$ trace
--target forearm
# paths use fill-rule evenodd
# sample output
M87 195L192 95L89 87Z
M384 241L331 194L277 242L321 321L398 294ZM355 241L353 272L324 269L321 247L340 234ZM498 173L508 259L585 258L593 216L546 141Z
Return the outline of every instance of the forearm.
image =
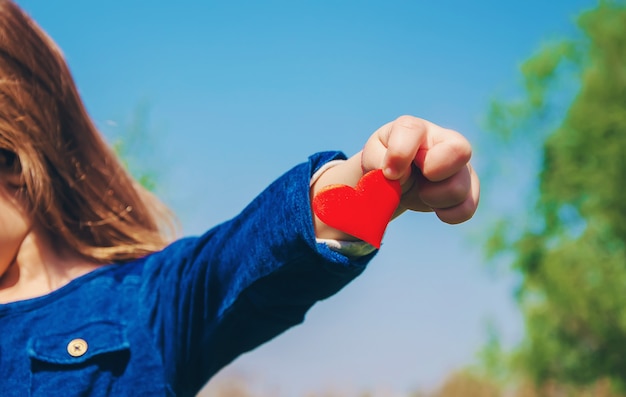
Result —
M337 252L326 245L316 242L312 227L309 202L309 188L312 174L328 161L345 158L335 151L313 155L308 163L300 164L276 180L256 198L236 217L215 227L200 237L181 240L147 259L144 277L149 285L141 299L149 309L155 337L155 345L168 347L163 356L170 372L169 376L177 387L192 389L199 387L214 373L238 355L270 339L289 327L301 322L305 313L311 305L334 294L362 272L374 253L354 258Z

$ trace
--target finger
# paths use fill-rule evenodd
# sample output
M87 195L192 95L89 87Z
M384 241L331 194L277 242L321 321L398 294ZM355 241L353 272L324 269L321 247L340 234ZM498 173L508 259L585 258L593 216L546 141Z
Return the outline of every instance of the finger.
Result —
M470 167L468 163L460 171L448 178L437 182L426 180L421 183L419 189L419 197L423 203L432 208L446 208L453 207L463 202L470 195L472 181Z
M403 210L407 210L423 212L431 212L434 210L429 206L423 202L420 196L421 192L421 188L424 184L430 182L418 171L416 171L413 184L407 191L403 191L401 199L400 206Z
M393 122L387 125L387 128L382 130L379 136L382 144L387 148L383 161L383 172L388 179L403 181L410 176L411 167L416 157L418 150L424 141L427 133L428 124L423 120L409 116L401 116Z
M462 135L455 131L432 125L430 129L427 144L420 148L416 156L416 165L421 169L424 176L431 181L442 181L459 172L469 161L471 157L471 145Z
M480 185L479 180L475 172L470 167L471 186L469 194L465 200L459 204L448 208L435 208L434 211L437 215L439 219L448 224L456 224L464 222L470 219L474 214L478 206L480 193Z

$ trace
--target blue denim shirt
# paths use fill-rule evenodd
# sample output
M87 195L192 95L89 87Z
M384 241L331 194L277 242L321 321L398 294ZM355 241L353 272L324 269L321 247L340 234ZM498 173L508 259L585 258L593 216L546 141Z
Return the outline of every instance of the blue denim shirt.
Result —
M353 261L315 241L309 201L309 180L313 172L325 162L343 156L335 152L324 152L310 157L308 162L295 167L272 184L235 218L216 227L199 237L181 239L160 252L133 262L104 266L47 295L33 299L0 305L0 396L70 397L75 396L193 396L220 369L240 354L254 348L303 320L305 312L317 301L331 296L359 274L374 254Z

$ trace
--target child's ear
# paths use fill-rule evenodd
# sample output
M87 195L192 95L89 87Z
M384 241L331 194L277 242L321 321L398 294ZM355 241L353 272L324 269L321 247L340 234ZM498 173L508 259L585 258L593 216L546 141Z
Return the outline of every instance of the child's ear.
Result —
M17 188L23 187L24 184L21 172L21 165L18 157L15 153L5 149L0 149L0 176L5 183L10 187Z

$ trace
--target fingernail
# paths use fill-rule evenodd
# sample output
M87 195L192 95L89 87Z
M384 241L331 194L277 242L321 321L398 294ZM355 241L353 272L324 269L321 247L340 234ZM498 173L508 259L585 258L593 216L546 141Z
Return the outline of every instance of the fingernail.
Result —
M398 175L396 171L390 167L386 167L385 169L384 167L383 174L384 174L386 178L393 180L394 180L398 178Z

